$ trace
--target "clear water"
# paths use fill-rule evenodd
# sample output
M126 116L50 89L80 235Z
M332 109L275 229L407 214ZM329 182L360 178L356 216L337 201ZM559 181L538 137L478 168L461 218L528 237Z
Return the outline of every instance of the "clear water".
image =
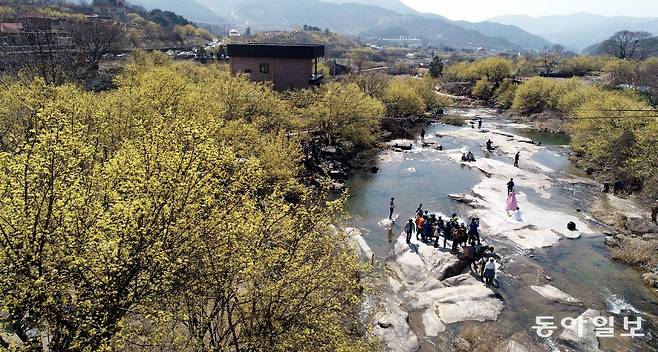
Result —
M505 302L505 307L497 324L516 331L524 331L530 336L536 336L530 329L537 316L553 315L558 319L579 316L586 308L563 305L547 301L530 289L530 285L550 284L583 300L586 306L616 314L624 313L623 309L636 309L630 314L645 316L658 315L657 296L641 283L640 274L631 267L612 261L603 243L604 236L593 238L562 241L554 247L534 251L532 258L522 254L515 248L494 242L500 253L510 259L501 278L500 296ZM392 232L399 234L405 221L412 216L419 203L423 203L425 209L449 214L453 212L464 214L467 210L460 204L450 199L447 194L467 192L484 177L479 171L460 166L435 149L415 147L411 152L398 153L391 151L382 151L379 173L373 174L367 173L354 175L347 183L350 190L348 210L352 216L351 225L365 229L367 242L378 256L386 257L393 246L388 240L386 230L380 222L388 218L390 197L395 197L397 221ZM551 175L557 184L551 190L552 198L548 200L541 197L531 188L519 189L527 194L529 201L545 208L577 213L581 209L581 218L587 222L586 208L598 190L596 185L559 182L558 179L573 176L573 168L565 156L569 149L557 145L565 143L564 135L549 136L542 131L543 145L552 145L534 157L556 171ZM606 351L628 350L639 351L658 351L658 331L655 326L646 323L647 338L621 342L617 339L600 339L602 349ZM439 138L434 135L455 127L437 124L427 130L426 141L440 143L446 149L468 147L477 158L486 157L480 144L455 138ZM545 345L551 341L538 341L539 344Z
M532 140L536 143L540 143L543 145L569 145L571 141L569 134L556 133L541 131L532 129L522 128L508 128L507 131L514 134L528 138Z
M483 178L481 173L453 162L441 152L430 147L404 152L383 151L382 160L379 164L380 171L376 174L366 173L356 174L348 180L347 185L350 191L350 199L348 203L348 210L352 217L351 225L367 230L366 240L376 254L384 258L392 247L387 238L387 230L379 223L388 218L390 197L394 197L396 206L394 218L398 217L393 229L393 233L400 233L406 221L413 216L417 207L421 202L426 210L445 213L460 212L461 206L449 198L447 194L467 192ZM427 130L426 141L438 141L434 134L452 126L435 125ZM447 148L461 147L463 145L454 140L453 146ZM444 144L444 138L439 143Z

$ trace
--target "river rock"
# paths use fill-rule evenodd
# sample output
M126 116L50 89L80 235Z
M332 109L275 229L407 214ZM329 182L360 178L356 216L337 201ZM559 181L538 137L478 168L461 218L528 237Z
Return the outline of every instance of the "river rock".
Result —
M455 276L444 280L441 282L448 286L472 285L476 285L480 283L474 276L467 273L461 275Z
M408 313L401 309L398 302L390 301L386 301L382 306L385 310L381 317L377 321L373 328L373 332L384 341L391 351L413 351L419 349L419 340L407 322L408 320Z
M471 343L469 342L465 339L461 337L457 337L453 339L452 344L455 350L458 351L471 351L472 349Z
M643 234L642 239L647 241L658 240L658 233L648 233L644 235Z
M656 273L646 273L642 275L642 277L643 281L648 285L652 287L658 288L658 274Z
M354 148L355 144L354 142L345 140L343 140L339 142L339 144L343 149L350 150Z
M348 235L359 258L363 262L371 262L374 257L374 253L368 245L359 229L347 227L344 231Z
M480 282L473 282L465 280L458 286L440 288L429 291L418 292L414 291L409 292L407 297L414 301L413 308L427 307L437 310L438 316L442 322L447 324L464 321L473 320L477 321L496 320L503 307L503 303L495 297L494 293Z
M628 218L626 221L625 226L628 230L635 234L639 235L643 235L651 233L658 233L658 225L650 220L645 218Z
M508 340L510 341L505 342L496 348L495 352L528 352L528 349L523 345L513 340Z
M543 297L552 301L569 305L582 305L582 302L576 298L550 285L545 285L541 286L531 286L532 289Z
M469 274L458 274L443 281L438 280L462 263L450 252L445 252L412 238L412 244L407 244L404 235L398 237L393 250L393 256L387 265L395 275L388 279L390 290L385 290L384 313L377 320L381 322L390 322L391 326L385 329L376 324L374 328L382 338L391 351L412 351L417 349L419 338L438 336L447 329L447 324L471 320L479 321L496 320L503 308L503 304L490 289ZM418 312L423 331L410 330L408 320L403 323L407 326L403 328L397 326L402 323L404 310ZM406 334L415 332L418 334L415 339Z
M620 245L618 240L613 236L606 236L604 243L606 246L613 247L617 247Z
M472 206L478 202L478 198L472 195L466 194L451 194L447 195L453 200L467 205Z
M598 340L595 331L595 327L593 323L593 319L599 316L599 310L587 309L584 313L579 316L578 319L583 321L581 331L579 331L578 327L565 328L558 338L561 343L568 347L577 351L588 352L603 352L599 347Z
M395 264L392 268L399 278L405 283L415 286L422 286L431 278L444 278L446 270L459 263L459 259L447 252L442 252L431 246L421 243L407 244L405 236L399 236L394 248L395 259Z
M333 146L326 146L321 148L321 152L327 154L333 155L337 153L337 148Z
M345 184L343 183L336 182L332 184L334 191L341 191L345 188Z
M558 236L554 230L544 229L524 228L500 233L508 239L528 249L541 248L552 246L560 241L560 236Z
M448 324L465 321L476 321L497 320L499 314L503 307L503 303L496 298L491 297L487 299L481 298L477 300L468 300L451 303L442 303L438 305L439 315L442 321Z
M444 324L441 320L437 314L435 309L427 308L422 316L422 320L425 331L425 337L435 337L439 335L439 333L444 332L446 328Z

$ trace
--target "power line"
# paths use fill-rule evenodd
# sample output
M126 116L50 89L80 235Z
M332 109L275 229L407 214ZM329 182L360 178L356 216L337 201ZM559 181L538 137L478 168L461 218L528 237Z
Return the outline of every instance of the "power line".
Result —
M653 112L658 113L658 109L577 109L583 111L592 111L613 112ZM445 106L441 108L447 109L451 109L472 110L484 110L486 109L491 110L495 110L495 108L470 107L468 106Z
M594 116L572 117L560 117L540 116L528 118L528 120L559 120L585 120L606 119L610 120L629 119L647 119L658 118L658 115L639 115L637 116ZM478 117L459 117L455 118L448 115L444 115L443 117L435 118L435 120L440 120L444 119L449 120L472 121L477 121Z

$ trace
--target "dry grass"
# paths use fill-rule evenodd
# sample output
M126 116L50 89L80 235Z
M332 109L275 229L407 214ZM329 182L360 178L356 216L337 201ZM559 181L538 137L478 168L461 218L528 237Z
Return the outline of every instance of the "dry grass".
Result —
M467 323L462 329L459 336L461 337L470 343L470 349L465 349L464 347L457 345L455 347L455 351L460 352L492 352L493 348L506 341L511 335L495 323L491 322L484 323Z
M460 332L460 337L468 342L470 346L462 346L459 344L453 344L454 351L459 352L491 352L506 351L507 344L512 340L524 346L528 352L539 352L531 338L524 331L513 331L507 326L498 322L466 322Z
M645 240L637 238L632 238L628 237L620 241L620 246L611 249L611 254L614 259L649 270L655 269L658 264L658 240Z
M649 273L645 273L642 277L645 284L651 287L658 287L658 274Z

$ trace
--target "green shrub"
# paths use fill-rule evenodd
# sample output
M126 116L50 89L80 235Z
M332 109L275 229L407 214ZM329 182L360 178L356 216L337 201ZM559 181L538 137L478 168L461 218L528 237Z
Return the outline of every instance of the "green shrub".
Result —
M512 107L518 85L511 80L508 79L503 81L495 91L494 94L494 100L497 107L502 108L508 108Z
M586 103L595 99L602 94L602 89L593 86L583 85L582 86L572 90L565 91L558 99L556 109L557 110L566 114L572 114L581 106Z
M426 106L421 96L409 81L409 79L393 79L389 84L386 90L385 88L383 101L386 108L387 115L393 117L418 116L424 114Z
M476 83L472 91L472 96L478 99L487 100L491 99L494 93L494 86L491 81L486 78L480 78Z
M559 70L563 73L570 74L576 76L585 76L597 71L602 71L606 65L611 60L609 58L598 56L576 56L564 59L563 59L559 65Z
M544 109L548 107L552 86L547 79L536 77L525 82L519 87L517 88L513 104L514 109L526 114L542 112Z
M425 110L429 111L451 105L452 101L448 98L437 94L436 87L438 81L430 76L426 76L420 79L406 79L405 82L413 87L422 100L425 106Z
M513 72L513 68L511 60L500 57L492 57L473 62L467 62L465 61L457 63L446 68L444 74L448 79L457 80L467 80L473 82L486 78L495 85L499 83L503 80L512 76Z

